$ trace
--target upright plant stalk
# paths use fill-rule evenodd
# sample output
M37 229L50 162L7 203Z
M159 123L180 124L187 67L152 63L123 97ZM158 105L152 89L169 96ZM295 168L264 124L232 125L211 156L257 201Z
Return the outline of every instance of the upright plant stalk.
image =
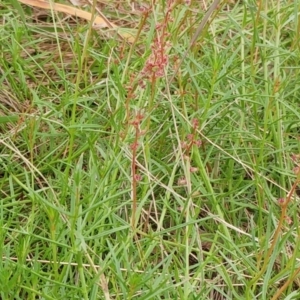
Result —
M134 141L131 145L132 154L131 169L131 176L132 184L131 182L132 187L131 188L132 206L131 225L133 229L135 229L137 224L136 225L137 204L137 184L139 180L140 182L140 176L137 172L137 150L139 146L138 140L142 133L140 130L140 124L144 117L141 113L137 113L134 119L130 124L134 127L135 133Z
M282 198L278 201L281 208L281 213L279 221L274 234L273 240L269 249L265 255L265 259L262 267L256 276L250 281L249 286L250 287L254 287L256 283L266 270L270 261L275 247L279 239L282 227L283 227L284 221L288 219L287 212L288 206L292 199L292 197L297 187L300 182L300 169L298 166L297 173L297 178L294 183L287 196L286 199L282 199ZM299 269L297 269L287 282L290 282L300 271ZM288 285L285 285L279 290L283 291ZM279 295L277 291L278 296L272 298L272 300L273 300L277 299Z
M173 0L169 0L167 3L167 9L162 22L156 25L157 32L153 40L152 48L152 52L146 62L140 76L139 81L143 82L142 86L145 86L143 81L147 81L150 85L150 97L148 107L149 114L151 113L154 107L154 103L155 99L158 79L165 75L164 71L168 63L167 46L167 39L168 35L167 28L173 6L172 7ZM133 126L135 131L134 143L131 145L132 155L131 169L132 181L132 215L131 222L132 228L136 228L137 195L137 183L140 179L140 175L137 172L136 155L137 157L138 140L141 134L140 128L140 124L143 118L144 118L141 113L137 113L137 114L132 122L127 122ZM133 92L137 86L132 86L127 90L129 91L126 104L126 109L127 121L129 118L129 102L134 96ZM150 156L149 141L146 136L145 149L148 159ZM146 132L150 129L151 118L147 117ZM144 17L145 21L149 12L147 12Z
M136 159L138 143L137 138L138 140L138 131L136 128L135 140L133 144L132 145L132 159L131 166L132 186L132 211L131 224L133 229L135 229L136 225L136 221L137 201L137 191L136 164Z

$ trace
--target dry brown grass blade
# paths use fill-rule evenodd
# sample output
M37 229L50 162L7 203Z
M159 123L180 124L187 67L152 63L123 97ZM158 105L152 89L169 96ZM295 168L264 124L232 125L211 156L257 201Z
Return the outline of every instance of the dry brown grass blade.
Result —
M99 16L94 16L89 12L80 9L67 5L41 0L20 0L18 1L22 3L28 5L45 9L52 9L55 11L78 17L86 20L90 21L94 20L93 25L99 28L112 28L116 29L119 27L106 19ZM129 42L131 42L135 39L132 35L124 33L118 33L120 36Z
M36 7L47 9L52 9L58 12L62 12L71 15L82 18L86 20L91 21L92 19L92 14L74 7L62 4L40 0L19 0L19 2ZM101 26L104 28L109 26L105 21L104 19L98 16L96 16L94 22L96 25Z

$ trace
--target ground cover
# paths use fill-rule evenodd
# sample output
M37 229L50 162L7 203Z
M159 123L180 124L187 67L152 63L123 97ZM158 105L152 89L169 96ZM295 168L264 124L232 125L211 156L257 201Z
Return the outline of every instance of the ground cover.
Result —
M300 113L299 100L299 3L295 1L143 1L87 1L73 14L63 6L47 7L24 1L4 0L0 3L0 219L0 299L266 299L299 299L300 243L298 186L300 165L299 128ZM70 8L79 2L55 1ZM97 14L97 27L92 22Z

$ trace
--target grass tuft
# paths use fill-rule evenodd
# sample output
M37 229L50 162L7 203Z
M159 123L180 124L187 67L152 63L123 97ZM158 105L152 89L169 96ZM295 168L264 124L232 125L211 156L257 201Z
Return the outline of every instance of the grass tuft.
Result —
M118 32L110 28L94 29L92 24L60 12L27 6L16 1L3 1L0 5L1 16L0 39L0 208L0 299L169 299L298 299L300 263L299 202L300 151L299 138L299 39L298 4L294 1L208 1L200 4L196 1L110 2L88 1L88 6L77 8L100 15L120 27ZM136 37L130 40L124 39L125 31Z

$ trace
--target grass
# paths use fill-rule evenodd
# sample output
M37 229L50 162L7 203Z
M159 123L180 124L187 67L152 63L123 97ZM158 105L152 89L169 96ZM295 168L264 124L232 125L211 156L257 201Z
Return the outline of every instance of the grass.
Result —
M111 30L94 31L89 23L49 10L34 9L14 1L1 2L0 53L0 193L0 255L0 299L9 299L299 299L300 244L298 183L300 179L299 108L299 4L295 1L220 1L202 30L196 31L211 3L162 1L144 3L150 9L132 11L128 2L99 3L105 16L137 37L133 43L129 43Z

